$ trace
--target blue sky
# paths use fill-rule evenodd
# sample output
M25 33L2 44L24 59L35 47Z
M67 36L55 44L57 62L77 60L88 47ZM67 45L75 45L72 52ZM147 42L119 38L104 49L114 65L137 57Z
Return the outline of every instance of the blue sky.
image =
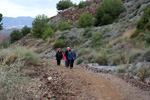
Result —
M12 17L24 16L28 16L35 17L40 14L44 14L48 16L49 17L51 17L57 14L56 3L57 3L61 0L0 0L0 13L4 14L3 15L3 16ZM72 2L78 4L81 0L72 0ZM84 1L86 0L83 0Z

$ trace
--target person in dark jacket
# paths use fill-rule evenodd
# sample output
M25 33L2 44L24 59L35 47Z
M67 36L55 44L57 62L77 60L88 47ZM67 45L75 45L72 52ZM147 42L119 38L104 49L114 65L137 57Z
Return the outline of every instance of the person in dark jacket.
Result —
M67 47L67 51L66 49L65 53L66 58L65 65L68 69L70 62L68 58L68 56L70 51L70 47Z
M74 68L73 67L73 65L76 58L77 60L77 56L74 50L72 48L71 52L69 52L68 58L70 61L70 69Z
M57 65L60 66L62 58L63 58L63 55L61 49L58 49L57 53L56 54Z

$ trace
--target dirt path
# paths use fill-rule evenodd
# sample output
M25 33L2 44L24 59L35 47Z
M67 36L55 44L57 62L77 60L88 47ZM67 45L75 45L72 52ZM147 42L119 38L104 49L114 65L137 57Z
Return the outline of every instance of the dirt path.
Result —
M150 97L148 92L144 92L139 90L138 89L131 86L119 78L115 76L113 76L109 74L101 74L103 73L96 74L89 71L83 68L82 68L75 66L73 69L65 68L63 63L60 67L56 66L56 61L54 60L46 60L46 63L43 65L45 66L42 71L40 77L36 78L30 82L29 90L33 92L39 92L34 96L42 100L46 100L45 98L57 100L149 100ZM48 80L49 77L53 78L50 80Z

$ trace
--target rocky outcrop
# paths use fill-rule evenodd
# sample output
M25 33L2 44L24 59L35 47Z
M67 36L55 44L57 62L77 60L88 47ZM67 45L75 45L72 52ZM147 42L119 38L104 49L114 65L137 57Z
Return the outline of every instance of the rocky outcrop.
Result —
M64 11L59 13L55 16L50 18L50 21L56 23L57 24L62 20L66 21L71 24L75 26L77 26L78 20L83 13L86 12L92 16L94 16L97 8L98 8L98 6L102 0L90 0L86 2L87 6L81 9L78 8L78 6L72 7Z
M59 12L57 15L50 18L50 22L56 23L57 24L62 20L63 20L73 25L73 26L77 26L78 20L83 13L86 12L92 16L94 17L96 10L97 9L99 5L103 0L88 0L87 2L86 0L87 6L81 9L78 8L78 6L75 6L68 9L62 12ZM119 18L121 18L123 20L128 20L134 17L134 16L141 15L142 15L142 14L144 10L149 4L148 4L150 1L150 0L123 0L125 8L126 8L126 11L121 14L120 14Z

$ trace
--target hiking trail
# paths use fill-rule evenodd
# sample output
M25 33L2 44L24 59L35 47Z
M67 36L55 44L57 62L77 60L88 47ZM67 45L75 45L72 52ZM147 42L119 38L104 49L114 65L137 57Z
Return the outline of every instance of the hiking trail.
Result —
M137 89L139 88L132 87L132 86L116 76L108 74L98 73L94 73L84 68L82 68L78 66L74 66L74 68L72 69L66 68L64 65L64 61L62 61L62 63L60 67L56 66L56 61L51 59L45 59L43 65L41 66L43 66L38 73L40 73L38 77L32 79L30 83L26 86L28 86L28 90L33 92L34 93L36 98L42 100L46 100L46 98L50 100L149 100L150 97L149 92L144 91Z

